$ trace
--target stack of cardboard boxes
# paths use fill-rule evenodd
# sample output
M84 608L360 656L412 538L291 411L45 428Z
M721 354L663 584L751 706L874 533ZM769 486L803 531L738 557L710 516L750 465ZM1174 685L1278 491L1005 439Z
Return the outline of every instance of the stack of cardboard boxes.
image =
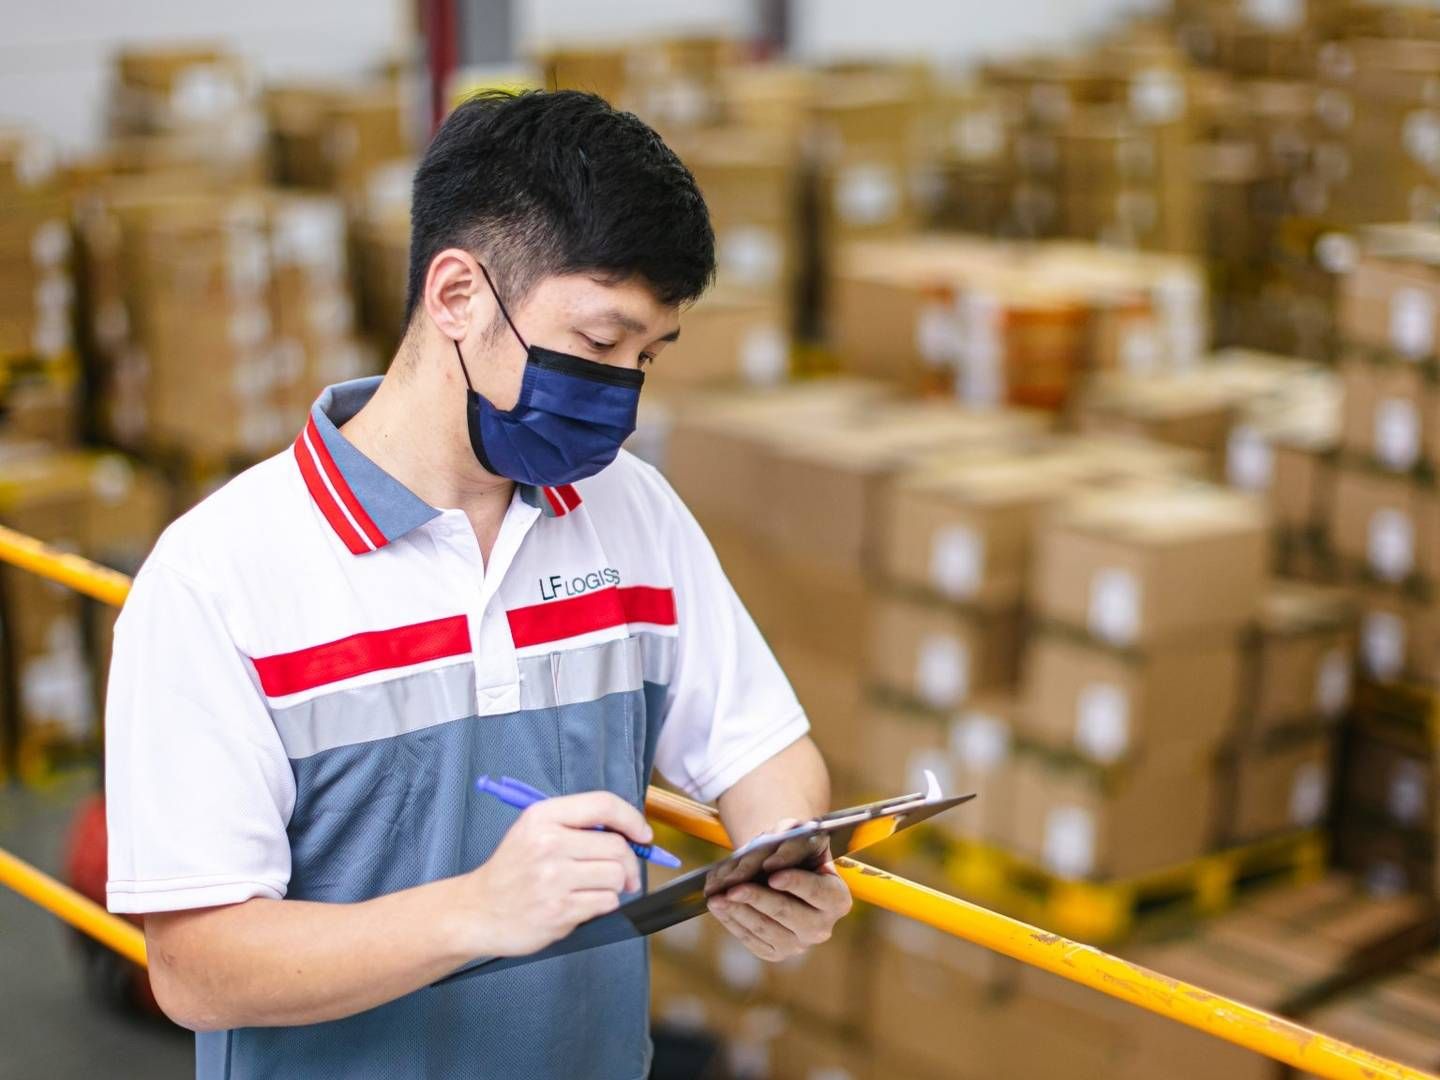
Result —
M1251 500L1219 490L1197 487L1103 493L1073 501L1049 519L1040 531L1031 585L1039 628L1027 655L1021 732L1041 751L1020 758L1014 780L1018 807L1012 847L1065 878L1129 877L1194 858L1211 847L1216 806L1213 758L1234 727L1239 702L1242 635L1255 621L1267 564L1263 513ZM1155 829L1153 814L1166 805L1167 828Z
M252 73L240 57L217 46L123 48L114 59L108 121L114 165L124 171L182 170L195 182L260 182L265 176L265 122Z
M79 371L72 345L75 295L68 195L56 171L53 148L43 136L25 130L0 128L0 284L0 403L9 435L62 441L74 437L76 392Z
M86 219L87 264L94 269L95 296L109 286L117 291L103 311L119 313L120 328L106 357L102 399L106 432L117 445L165 457L219 466L252 460L283 447L302 426L308 405L321 385L374 370L374 358L355 338L353 307L348 287L344 216L334 199L262 190L179 197L123 185L108 199L96 199Z
M844 371L897 381L914 392L948 393L976 406L1005 403L1056 409L1066 404L1083 375L1095 371L1185 368L1199 361L1207 341L1204 285L1197 266L1187 259L1124 253L1067 244L1034 246L997 243L969 238L927 236L892 242L855 243L842 251L834 267L830 335Z
M1363 606L1361 650L1366 673L1381 680L1409 676L1432 682L1437 674L1436 613L1428 594L1440 575L1436 560L1440 547L1440 497L1435 488L1434 412L1437 402L1431 380L1437 354L1436 320L1440 307L1440 283L1432 264L1440 250L1440 233L1425 226L1386 229L1346 282L1339 316L1346 341L1342 435L1343 459L1331 509L1331 537L1348 579L1359 584Z

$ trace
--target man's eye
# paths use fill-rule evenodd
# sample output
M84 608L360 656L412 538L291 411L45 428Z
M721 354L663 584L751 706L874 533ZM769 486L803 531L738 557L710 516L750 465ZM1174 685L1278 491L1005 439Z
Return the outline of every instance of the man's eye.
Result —
M595 351L600 352L604 352L614 347L614 343L598 341L583 334L581 336L589 347Z

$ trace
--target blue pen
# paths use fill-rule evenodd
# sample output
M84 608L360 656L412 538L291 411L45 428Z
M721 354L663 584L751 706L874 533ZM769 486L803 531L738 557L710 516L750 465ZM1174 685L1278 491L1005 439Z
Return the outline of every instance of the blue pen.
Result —
M522 810L537 802L550 797L542 792L522 782L509 777L493 780L487 775L483 775L476 780L476 789L494 797L514 808ZM633 851L641 858L661 866L676 869L682 865L680 859L657 845L628 842ZM603 826L595 826L602 831L606 831Z

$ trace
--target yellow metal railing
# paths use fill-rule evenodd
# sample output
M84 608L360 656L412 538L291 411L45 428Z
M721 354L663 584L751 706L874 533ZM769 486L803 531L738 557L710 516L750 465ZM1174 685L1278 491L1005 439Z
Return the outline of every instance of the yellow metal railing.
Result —
M849 859L841 859L838 868L855 898L923 923L1308 1072L1336 1080L1440 1080L1434 1077L1237 1001L1167 977L1104 952ZM146 962L143 934L84 897L12 856L0 851L0 885L6 885L138 963ZM130 583L125 576L54 550L33 539L0 527L0 559L67 585L107 603L122 604ZM729 846L729 839L715 810L652 786L647 793L646 810L651 817L708 842Z

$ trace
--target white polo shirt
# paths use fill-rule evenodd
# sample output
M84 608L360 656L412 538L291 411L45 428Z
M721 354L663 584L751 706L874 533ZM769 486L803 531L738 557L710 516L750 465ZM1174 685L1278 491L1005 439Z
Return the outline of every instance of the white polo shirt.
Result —
M167 528L141 572L117 624L106 717L110 909L134 914L227 904L258 897L354 902L473 869L489 857L516 813L472 790L479 773L513 776L555 795L607 788L640 807L652 766L691 795L708 801L809 730L800 705L693 518L657 471L624 452L600 475L561 489L516 488L487 567L464 512L431 508L358 451L336 430L368 401L380 379L366 379L327 389L294 447L244 473ZM616 945L424 990L355 1018L303 1028L250 1029L199 1036L200 1076L417 1076L494 1075L644 1075L646 984L643 944Z

